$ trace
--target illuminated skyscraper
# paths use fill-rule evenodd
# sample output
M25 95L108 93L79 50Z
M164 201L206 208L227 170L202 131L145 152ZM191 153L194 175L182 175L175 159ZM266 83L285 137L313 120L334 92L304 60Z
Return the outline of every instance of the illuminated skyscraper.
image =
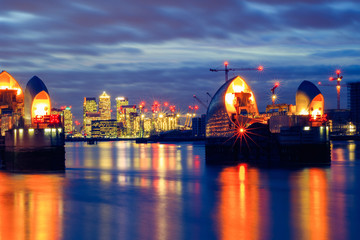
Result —
M72 118L71 107L67 107L63 110L63 114L64 128L65 134L69 134L72 133L73 129L73 123Z
M84 117L87 112L90 113L96 113L97 111L97 107L96 98L92 97L85 97L84 100L83 111L83 115Z
M114 100L116 100L116 108L117 118L117 122L121 122L123 119L124 115L123 106L127 106L128 104L128 99L125 97L118 97Z
M97 112L97 107L96 98L92 97L86 97L84 98L83 113L83 123L84 135L87 136L91 136L91 120L94 118L91 116L99 112ZM97 118L96 120L98 120Z
M110 120L111 118L111 103L110 96L106 94L105 90L99 97L99 109L100 115L101 120Z

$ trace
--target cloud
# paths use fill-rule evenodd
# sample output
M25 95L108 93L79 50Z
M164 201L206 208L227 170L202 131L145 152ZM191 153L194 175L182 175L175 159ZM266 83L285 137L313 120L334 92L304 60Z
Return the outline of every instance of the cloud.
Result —
M0 40L0 66L25 83L34 75L38 75L49 87L54 103L64 105L72 105L80 116L83 96L98 96L104 90L109 92L111 96L126 95L135 103L143 99L167 99L184 108L193 102L193 94L207 100L206 92L214 93L223 82L223 73L210 73L209 68L220 67L224 60L228 60L233 67L252 67L264 64L266 71L260 74L248 72L234 72L230 75L241 74L248 78L257 96L266 96L269 88L275 79L281 79L283 101L293 101L293 94L298 84L305 79L316 81L327 78L335 68L341 67L348 74L346 79L351 80L359 79L358 63L360 50L358 44L360 37L359 28L360 22L359 3L355 1L340 2L336 1L314 0L309 1L261 0L248 1L236 0L225 0L171 1L163 0L145 1L141 0L127 1L110 0L106 1L90 0L63 1L59 0L36 1L18 0L20 1L4 1L0 10L0 25L2 36ZM262 107L267 101L258 101Z
M312 56L316 57L331 58L340 58L351 57L360 58L360 50L348 49L343 49L345 50L328 51L324 51L312 54Z

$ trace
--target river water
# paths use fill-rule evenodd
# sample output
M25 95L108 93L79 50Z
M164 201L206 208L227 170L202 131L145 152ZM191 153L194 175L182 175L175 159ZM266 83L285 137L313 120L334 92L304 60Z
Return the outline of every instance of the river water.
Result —
M96 145L89 145L79 142L66 143L66 172L61 174L13 174L0 171L0 240L25 239L47 240L56 239L228 239L360 239L360 142L350 141L332 142L332 163L329 167L278 168L262 168L242 164L235 166L206 166L205 161L204 145L200 143L140 144L129 141L100 142Z

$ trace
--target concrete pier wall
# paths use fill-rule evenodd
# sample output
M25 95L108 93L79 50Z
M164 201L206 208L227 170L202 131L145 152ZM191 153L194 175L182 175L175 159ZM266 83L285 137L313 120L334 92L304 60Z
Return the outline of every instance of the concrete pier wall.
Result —
M28 129L12 129L6 132L5 139L5 145L3 151L2 160L5 170L12 171L19 171L23 172L32 171L65 171L65 157L64 136L64 132L62 128L56 128L34 129L30 128Z

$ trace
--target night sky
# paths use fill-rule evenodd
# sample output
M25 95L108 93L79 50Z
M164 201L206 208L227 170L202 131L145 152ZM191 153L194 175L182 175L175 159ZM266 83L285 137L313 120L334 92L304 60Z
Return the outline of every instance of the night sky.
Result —
M295 92L302 80L329 82L328 78L334 75L336 69L342 69L343 83L360 81L360 0L345 1L317 0L291 1L287 0L183 0L179 1L161 0L103 0L75 0L71 1L55 0L38 1L20 0L1 0L0 17L0 67L15 77L24 89L28 80L34 75L40 77L48 87L52 100L53 107L72 105L77 120L81 120L83 97L97 97L104 91L111 95L113 104L116 96L127 96L132 104L136 104L143 100L150 104L153 100L168 101L185 111L187 106L194 103L194 94L205 102L209 100L206 93L214 94L224 81L224 72L210 72L208 68L222 68L224 60L229 62L229 67L238 68L264 66L264 72L231 72L229 76L242 75L254 91L260 111L264 111L266 105L270 103L270 87L279 80L279 102L295 103ZM325 96L326 108L336 108L336 87L320 87ZM341 107L346 108L346 88L342 88Z

